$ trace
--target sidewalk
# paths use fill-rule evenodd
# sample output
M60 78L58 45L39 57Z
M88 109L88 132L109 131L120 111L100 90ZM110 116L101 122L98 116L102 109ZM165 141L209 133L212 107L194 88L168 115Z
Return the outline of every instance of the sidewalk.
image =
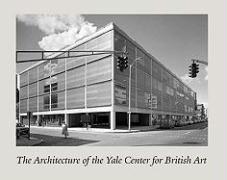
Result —
M88 128L78 127L68 128L68 131L71 132L90 132L107 133L133 133L147 131L151 131L156 129L160 126L138 126L136 127L132 127L131 130L128 130L127 127L122 128L113 130L109 129L99 128ZM43 129L47 129L60 130L63 128L61 127L55 127L39 126L31 126L31 128Z
M22 136L18 139L16 139L16 146L32 146L40 144L42 142L44 141L42 139L38 139L33 137L30 137L30 141L27 137L22 137Z

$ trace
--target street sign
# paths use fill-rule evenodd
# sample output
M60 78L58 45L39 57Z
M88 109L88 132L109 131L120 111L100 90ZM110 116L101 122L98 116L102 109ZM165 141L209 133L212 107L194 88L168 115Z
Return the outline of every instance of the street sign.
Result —
M145 95L145 104L147 108L151 109L152 107L151 106L152 102L151 95L150 93L145 92L144 97Z
M152 109L157 109L157 96L151 96L151 103Z
M127 96L126 87L120 86L122 85L115 84L115 99L118 104L126 104L126 100Z

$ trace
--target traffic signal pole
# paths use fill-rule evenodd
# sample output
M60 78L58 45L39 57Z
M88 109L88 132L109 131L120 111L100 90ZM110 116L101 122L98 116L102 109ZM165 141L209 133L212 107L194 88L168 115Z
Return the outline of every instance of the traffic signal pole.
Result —
M192 59L193 62L195 62L206 65L208 66L208 62L207 61L203 61L196 59Z
M141 60L143 58L136 58L133 62L133 63L129 65L129 109L128 114L129 114L128 118L129 116L128 123L128 130L131 131L131 85L132 77L131 79L132 75L131 76L132 72L132 67L135 63L137 60Z
M118 54L123 55L127 52L123 51L103 51L99 50L95 51L81 51L69 50L65 51L61 50L57 51L22 51L18 50L17 52L16 50L16 63L22 63L33 62L46 61L62 59L70 58L83 57L97 55L114 54ZM30 54L28 53L33 54L39 54L40 56L40 58L32 59L26 59L18 60L20 55L25 54ZM82 53L84 54L73 55L76 53ZM45 53L49 53L51 55L45 55ZM57 54L56 56L52 57L55 53ZM62 54L66 54L66 56L61 56ZM74 53L72 54L70 53Z
M130 64L129 67L129 110L128 115L129 113L128 125L128 129L130 132L131 128L131 73L132 65L134 64Z

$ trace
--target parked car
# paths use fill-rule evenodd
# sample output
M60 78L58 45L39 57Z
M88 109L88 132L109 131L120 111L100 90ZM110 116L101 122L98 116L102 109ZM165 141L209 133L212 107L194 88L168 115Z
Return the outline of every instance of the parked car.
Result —
M175 122L175 121L170 118L171 119L162 119L160 122L160 128L165 129L169 129L174 128Z
M28 127L21 123L16 123L16 137L18 138L22 135L28 135L29 133L29 127Z
M188 122L184 119L177 119L179 120L175 121L175 126L178 127L184 126L188 124Z

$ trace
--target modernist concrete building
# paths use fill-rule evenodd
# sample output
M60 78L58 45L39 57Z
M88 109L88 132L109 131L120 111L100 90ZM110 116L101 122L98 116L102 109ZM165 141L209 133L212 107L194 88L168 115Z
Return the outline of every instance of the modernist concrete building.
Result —
M118 56L113 54L106 54L104 55L96 55L73 58L69 58L40 62L32 66L20 73L20 120L26 122L27 111L33 112L33 118L32 123L37 125L58 126L64 121L71 127L76 127L81 126L81 115L88 113L91 120L91 127L101 127L113 129L119 128L123 126L128 126L129 96L129 67L122 72L117 67L117 60ZM196 97L195 93L169 70L118 27L111 23L90 36L78 41L69 47L64 48L63 50L99 50L122 51L127 48L129 64L135 63L132 67L131 92L131 110L132 114L131 123L132 126L151 126L153 119L159 120L183 118L189 120L195 115ZM51 55L52 58L58 56L64 57L67 55L56 53Z

